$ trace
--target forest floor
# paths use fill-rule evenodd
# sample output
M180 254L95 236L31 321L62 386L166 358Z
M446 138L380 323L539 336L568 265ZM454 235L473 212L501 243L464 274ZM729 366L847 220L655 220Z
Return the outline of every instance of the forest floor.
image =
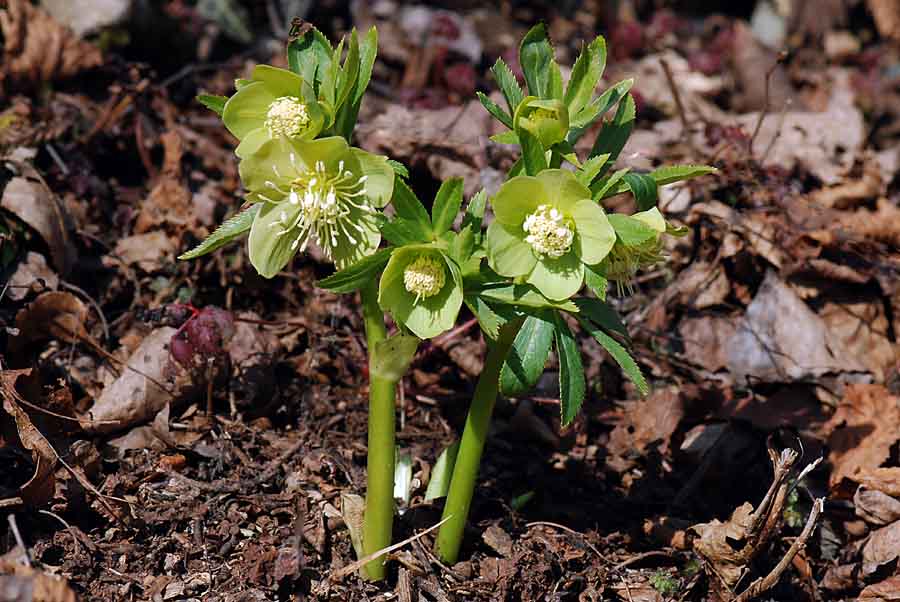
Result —
M364 493L367 413L365 344L357 297L332 295L313 285L331 269L315 255L300 257L277 279L261 279L238 243L194 262L175 261L242 204L233 140L216 117L193 100L197 93L224 94L259 61L283 66L287 2L252 3L249 12L233 1L135 3L130 19L99 23L81 37L23 0L0 2L4 60L0 67L0 326L0 513L0 600L53 602L84 600L220 601L313 600L728 600L775 567L799 536L803 543L766 596L783 600L900 600L900 95L900 8L895 1L796 3L788 18L747 1L713 16L652 8L653 2L622 2L617 14L601 3L502 3L441 10L391 2L329 3L305 17L331 37L378 24L380 52L356 133L358 145L405 163L421 199L431 198L442 178L465 176L467 194L496 190L515 150L487 140L494 127L473 92L497 90L487 69L499 55L515 64L515 43L533 22L546 20L562 64L571 64L582 42L604 32L611 50L604 83L634 76L639 125L618 161L639 170L670 162L713 164L720 173L662 190L660 208L691 234L672 243L667 264L638 276L632 293L610 296L625 318L653 392L643 400L597 343L583 336L589 397L575 425L560 429L556 366L552 362L534 393L498 402L460 563L445 567L431 554L432 533L393 551L388 581L371 585L345 569L356 560L341 513L343 495ZM398 447L414 468L410 494L394 524L397 542L438 523L442 504L423 500L436 456L458 437L483 356L484 342L464 311L459 328L421 347L398 400ZM222 307L236 320L234 336L206 365L186 371L172 359L168 344L191 309ZM775 504L760 510L775 526L767 539L747 528L748 515L774 485ZM813 531L802 533L817 498L827 499ZM791 474L772 477L775 461L795 462ZM633 200L611 198L610 210L633 211ZM799 482L798 470L824 458Z

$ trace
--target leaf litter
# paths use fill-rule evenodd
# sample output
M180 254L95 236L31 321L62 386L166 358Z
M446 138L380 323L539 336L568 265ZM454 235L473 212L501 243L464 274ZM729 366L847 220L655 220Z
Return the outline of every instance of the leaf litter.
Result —
M755 587L783 599L900 600L896 575L900 494L900 355L900 224L896 173L897 118L890 76L898 67L890 0L869 2L872 19L838 8L821 53L813 41L784 60L742 19L657 10L629 2L615 15L586 6L571 9L534 4L440 12L401 5L404 23L390 28L383 7L351 7L353 26L381 19L384 51L356 134L362 147L401 159L425 191L447 176L466 176L467 193L499 187L498 175L516 158L512 148L487 140L482 108L462 103L470 81L490 93L495 85L476 55L503 54L530 22L544 16L567 54L599 29L626 50L609 63L608 83L636 75L640 126L619 161L638 170L663 161L714 162L721 175L664 194L662 206L691 232L669 249L670 268L640 274L633 297L610 297L622 310L654 390L646 400L618 374L605 350L594 348L587 370L591 386L585 414L570 430L560 430L555 385L548 380L534 395L500 401L465 561L438 567L420 542L394 552L403 565L387 585L402 599L543 600L550 592L585 600L733 599ZM355 558L341 500L363 492L366 414L358 377L367 367L357 314L344 300L311 287L326 269L314 260L298 261L286 277L264 282L254 275L242 250L227 246L197 264L172 261L241 204L230 138L191 100L196 92L224 93L250 62L270 60L281 48L222 41L221 11L200 13L177 1L154 7L155 25L179 43L135 62L132 50L150 34L126 20L130 42L114 24L83 40L28 2L7 2L0 11L4 48L0 93L11 107L0 114L2 208L0 234L17 250L0 267L15 275L0 307L6 341L1 453L18 467L2 480L0 509L14 509L36 567L2 561L3 587L33 587L52 571L57 590L45 599L259 600L291 595L340 600L369 598L379 590L352 577L329 578ZM459 426L485 345L462 328L419 354L399 405L399 444L413 456L409 508L396 523L404 538L434 524L439 506L424 500L431 466ZM228 337L194 316L213 306L229 314L234 331ZM806 453L788 473L771 472L797 435ZM827 492L820 529L804 538L803 522ZM249 12L253 34L274 39L266 11ZM819 450L827 458L797 486L793 481ZM787 30L803 31L809 22L775 12ZM631 198L615 198L610 206L627 210ZM441 36L409 37L436 27Z

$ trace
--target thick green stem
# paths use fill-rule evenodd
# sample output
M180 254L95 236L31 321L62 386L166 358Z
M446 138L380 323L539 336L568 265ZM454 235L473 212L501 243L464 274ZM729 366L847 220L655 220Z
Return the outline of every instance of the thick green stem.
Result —
M499 386L500 371L518 330L516 326L510 324L501 331L497 341L490 345L484 367L478 381L461 440L442 517L446 521L440 528L436 542L436 552L443 562L453 564L457 560L470 508L481 459Z
M364 517L363 546L366 556L391 545L394 503L393 490L395 463L395 407L396 381L376 376L371 372L372 360L376 345L387 337L383 313L377 302L377 284L373 282L362 289L361 293L370 365L367 474L367 487ZM384 579L386 571L386 555L368 563L363 570L372 581Z

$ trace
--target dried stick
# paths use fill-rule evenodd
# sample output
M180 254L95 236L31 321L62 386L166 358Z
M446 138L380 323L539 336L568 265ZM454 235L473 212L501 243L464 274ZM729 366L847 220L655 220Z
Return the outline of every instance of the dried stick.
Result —
M747 589L734 599L733 602L748 602L775 585L783 573L791 563L793 559L805 546L811 535L820 515L824 509L824 498L819 498L814 501L812 509L803 530L798 538L793 543L787 553L772 570L765 577L759 578L749 585Z
M765 77L764 100L765 98L764 106L759 116L753 133L748 143L748 152L751 158L753 157L753 144L761 129L762 124L768 113L769 108L770 88L770 82L771 78L778 66L784 62L788 56L787 51L781 51L776 60L767 72Z
M683 128L683 132L687 140L688 146L695 157L699 157L699 154L694 144L692 132L690 131L686 111L681 99L678 89L675 83L674 77L670 66L665 59L659 59L667 81L673 95L676 106Z

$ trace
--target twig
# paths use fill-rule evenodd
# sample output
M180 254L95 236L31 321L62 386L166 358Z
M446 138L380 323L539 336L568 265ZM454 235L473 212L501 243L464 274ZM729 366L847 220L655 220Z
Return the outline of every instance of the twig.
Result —
M12 497L8 498L0 499L0 509L7 508L23 506L25 501L20 497Z
M334 581L338 580L349 574L355 572L368 563L382 556L400 548L412 542L417 540L438 528L448 521L453 516L450 515L434 525L417 534L397 543L372 553L332 573L328 580Z
M688 146L695 157L699 157L699 154L694 144L693 135L690 129L685 108L683 104L677 87L674 78L671 68L665 59L659 59L667 81L673 95L676 106L683 128L683 133L687 139Z
M530 528L538 526L542 526L556 528L564 531L577 537L592 551L603 561L604 557L596 547L588 541L585 535L566 526L556 523L545 521L534 521L526 524L526 528Z
M759 116L753 133L748 142L748 152L751 158L753 157L753 144L761 129L762 124L769 110L770 88L770 84L771 78L778 66L784 62L788 56L787 51L781 51L776 60L766 73L764 85L764 106Z
M91 297L86 291L75 285L64 281L60 281L60 286L77 293L84 297L95 310L101 322L104 335L104 340L108 341L110 337L108 323L104 313L101 308L98 302Z
M72 526L67 523L63 518L56 514L50 511L41 509L42 510L38 510L39 513L47 515L55 519L65 526L67 530L73 538L77 550L82 551L83 545Z
M26 565L30 568L32 565L31 558L17 525L15 514L11 513L7 516L10 527L18 546L22 549Z
M824 509L824 498L819 498L814 501L812 509L803 530L798 538L793 543L787 553L772 570L765 577L759 578L749 585L746 590L736 597L732 602L748 602L776 584L782 574L791 563L793 559L805 546L811 535L820 515Z
M656 557L661 557L670 558L671 556L667 552L661 551L648 551L634 556L614 566L612 570L615 571L620 570L647 558Z

